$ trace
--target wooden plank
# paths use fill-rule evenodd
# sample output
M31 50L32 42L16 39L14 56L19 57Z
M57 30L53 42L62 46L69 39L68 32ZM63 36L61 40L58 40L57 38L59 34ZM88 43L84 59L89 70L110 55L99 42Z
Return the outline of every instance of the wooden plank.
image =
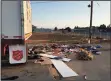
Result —
M52 58L58 57L53 55L42 54L38 54L41 56Z
M59 56L57 56L45 54L40 54L40 56L48 57L49 58L54 58ZM67 58L63 58L60 60L67 62L68 62L72 60Z
M51 59L52 62L55 67L58 71L63 77L68 77L77 76L79 75L70 68L63 62L59 60L57 60Z

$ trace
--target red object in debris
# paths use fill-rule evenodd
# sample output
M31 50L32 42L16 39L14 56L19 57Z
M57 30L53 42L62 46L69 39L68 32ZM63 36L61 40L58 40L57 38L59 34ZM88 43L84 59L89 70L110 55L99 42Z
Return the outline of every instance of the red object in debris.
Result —
M54 55L58 55L59 51L59 49L57 48L55 49L54 50Z
M18 61L22 59L23 57L23 51L21 50L16 50L18 51L13 51L13 56L12 57L13 59Z
M8 45L7 43L4 47L4 57L6 54L7 50L9 50Z

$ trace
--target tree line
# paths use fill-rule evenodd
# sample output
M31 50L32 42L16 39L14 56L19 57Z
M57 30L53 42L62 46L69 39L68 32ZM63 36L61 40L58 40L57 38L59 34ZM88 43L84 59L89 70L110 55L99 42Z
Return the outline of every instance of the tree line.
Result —
M71 32L75 30L76 29L80 30L78 29L84 29L88 30L90 28L88 27L82 27L76 26L72 29L69 27L58 29L58 27L55 27L53 30L54 31L61 31L63 33L67 32ZM101 24L100 26L92 26L92 30L95 31L96 29L100 32L111 32L111 26L110 25L106 26L105 24ZM49 32L53 31L50 29L42 28L37 28L37 26L32 25L32 32L37 32L37 30L42 31L46 32L44 31L51 31Z
M103 24L99 26L92 26L92 30L95 31L96 28L99 32L111 32L111 26L110 25L106 26L107 25ZM69 27L66 27L65 29L61 28L63 29L58 29L56 26L54 29L54 31L60 31L61 30L63 33L66 29L68 32L71 32L73 30ZM82 27L76 26L75 25L74 30L77 29L86 29L86 30L90 28L88 27Z
M32 26L32 32L51 32L52 30L48 28L38 28L37 26L33 25Z

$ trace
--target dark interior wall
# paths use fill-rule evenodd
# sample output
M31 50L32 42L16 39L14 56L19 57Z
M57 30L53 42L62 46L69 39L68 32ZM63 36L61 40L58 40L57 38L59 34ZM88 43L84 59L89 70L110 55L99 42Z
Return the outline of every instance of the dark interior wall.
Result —
M2 56L6 55L4 53L4 47L6 44L11 45L21 44L25 44L24 39L1 39L1 56Z

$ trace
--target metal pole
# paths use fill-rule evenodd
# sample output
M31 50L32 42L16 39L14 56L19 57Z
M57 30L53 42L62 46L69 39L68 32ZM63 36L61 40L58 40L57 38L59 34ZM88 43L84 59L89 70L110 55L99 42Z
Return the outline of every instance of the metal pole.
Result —
M110 3L110 23L109 27L111 28L111 0ZM111 32L109 32L109 37L108 37L110 42L111 39ZM110 47L110 55L111 53L111 41L110 43L109 41Z
M89 43L91 44L92 32L92 22L93 10L93 0L91 0L91 7L90 18L90 22L89 35Z

